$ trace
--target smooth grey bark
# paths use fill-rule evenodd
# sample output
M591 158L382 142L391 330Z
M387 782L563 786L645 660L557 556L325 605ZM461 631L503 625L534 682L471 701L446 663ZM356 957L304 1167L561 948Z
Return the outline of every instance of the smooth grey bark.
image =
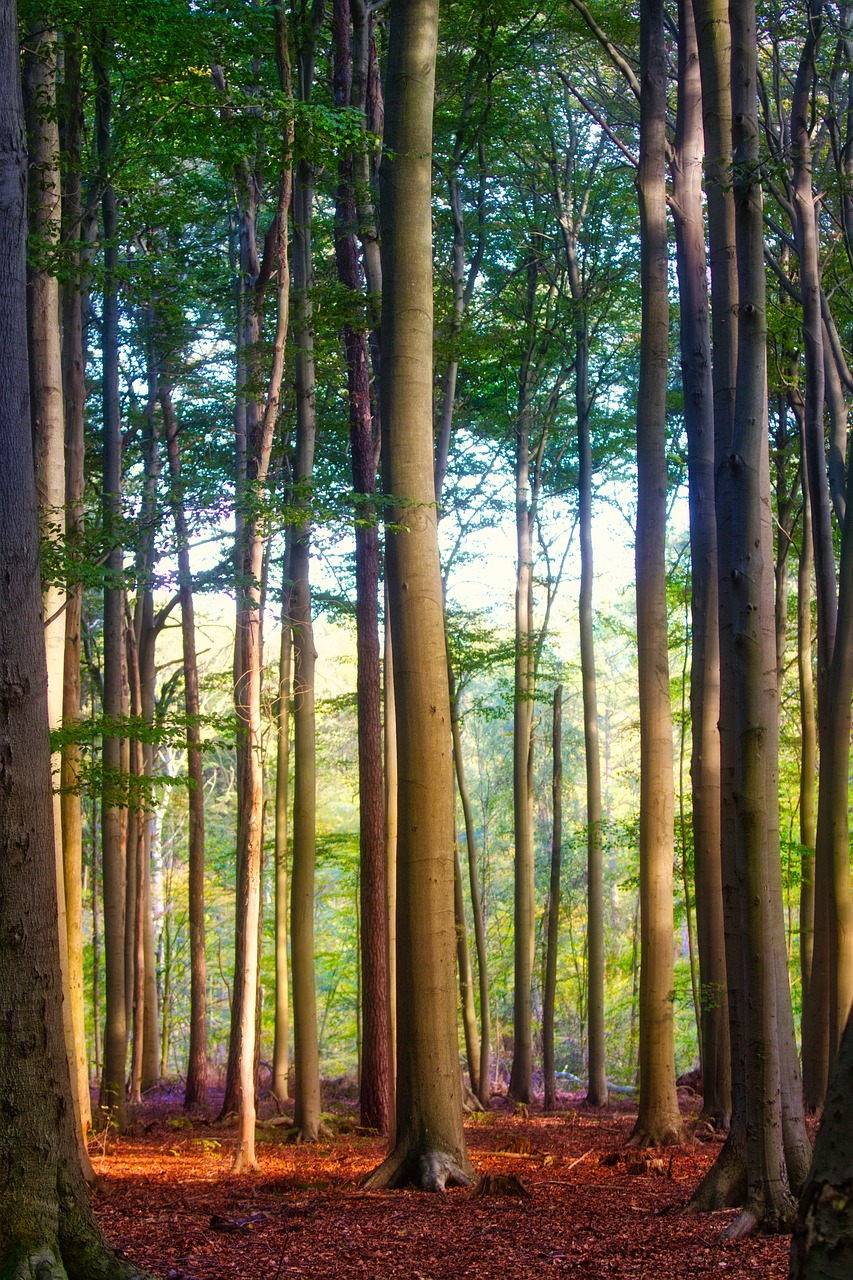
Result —
M704 1114L717 1128L728 1129L731 1112L731 1066L727 1000L720 836L720 673L718 580L714 480L714 430L711 343L702 189L704 148L700 72L692 0L679 0L678 109L672 165L673 183L671 206L675 226L680 312L680 340L685 426L688 448L691 566L691 667L690 677L692 814L696 913L700 977L699 1025Z
M544 1106L546 1111L555 1109L556 1103L556 1084L554 1030L557 980L557 950L559 934L562 824L562 684L554 689L552 715L552 827L551 860L547 917L547 932L543 1002L543 1050Z
M281 1104L289 1095L289 1049L290 1015L288 980L288 820L292 635L287 616L291 591L289 542L283 559L281 600L282 610L279 662L278 705L276 716L276 777L274 855L275 913L275 1019L272 1080L272 1092Z
M446 673L443 605L434 501L432 410L433 305L432 300L431 149L438 10L436 0L399 0L391 9L387 78L387 148L382 163L382 353L383 475L385 490L402 504L389 511L387 565L396 693L399 824L397 906L397 1060L396 1127L393 1151L367 1181L371 1186L397 1186L410 1181L425 1189L441 1189L449 1183L471 1180L463 1130L454 980L453 813L449 702Z
M379 544L378 515L375 502L378 442L371 392L368 336L349 319L342 330L347 370L352 478L355 495L361 495L355 513L358 753L359 765L359 888L361 915L361 1011L360 1112L362 1125L387 1133L389 1052L388 1042L387 901L385 856L378 592L379 582ZM336 198L335 249L339 280L351 293L354 308L363 298L364 285L355 232L357 224L353 154L348 154L340 160ZM335 0L333 19L336 106L352 106L366 115L366 79L362 74L354 81L363 98L354 101L349 0Z
M674 796L672 732L667 646L667 618L665 584L666 464L666 390L668 351L668 300L665 168L665 118L666 62L662 0L645 0L641 7L641 89L640 160L637 183L640 211L642 312L637 421L638 498L637 502L636 567L640 736L640 903L641 925L639 1115L631 1140L639 1145L659 1145L680 1140L683 1132L675 1084L673 1004L673 886Z

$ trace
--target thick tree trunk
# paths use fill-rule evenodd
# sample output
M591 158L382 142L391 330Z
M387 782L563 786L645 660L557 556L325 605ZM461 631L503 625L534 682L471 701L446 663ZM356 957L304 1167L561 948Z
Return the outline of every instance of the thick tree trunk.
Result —
M5 570L0 576L0 739L3 755L0 795L4 818L0 831L0 932L4 949L0 971L0 1000L5 1015L0 1064L0 1089L4 1102L4 1122L0 1130L0 1160L7 1171L0 1192L0 1272L27 1280L83 1280L130 1280L141 1273L110 1253L89 1209L80 1163L61 1008L62 991L44 639L38 556L38 520L31 445L27 361L25 259L26 233L26 144L20 91L18 29L14 4L0 9L0 296L3 300L4 338L0 348L0 556Z
M702 97L692 0L680 0L678 8L678 111L673 169L673 210L681 319L681 361L690 499L690 562L692 571L690 705L692 744L690 772L693 786L693 844L696 887L696 923L699 947L701 1048L703 1115L720 1129L728 1129L731 1112L731 1076L720 838L720 653L717 578L717 531L714 507L714 413L704 218L702 207L702 164L703 158Z
M556 1086L554 1029L557 979L557 952L560 912L560 886L562 829L562 685L555 687L553 698L552 731L552 832L551 865L547 917L547 939L543 1001L543 1050L544 1106L546 1112L556 1107Z
M665 159L665 111L666 65L662 0L645 0L641 7L641 128L638 182L641 234L642 327L637 419L638 494L636 544L636 565L641 779L640 828L641 963L640 986L640 1109L632 1141L642 1145L658 1145L680 1140L683 1134L675 1083L673 1005L674 966L673 921L674 789L665 584L666 460L665 412L668 351L668 324Z
M64 448L65 431L60 324L60 286L50 257L58 250L61 229L60 160L56 83L57 33L40 19L29 25L23 69L23 84L29 148L29 224L31 248L27 290L27 323L31 389L30 402L36 488L42 541L61 544L65 534L66 482ZM82 988L81 902L77 882L72 882L73 940L69 934L60 796L53 796L60 951L63 983L63 1020L71 1073L72 1094L79 1133L80 1158L89 1181L95 1180L83 1137L91 1122L81 1010ZM52 731L61 727L64 701L65 589L61 580L46 583L43 593L48 689L48 714ZM51 761L54 776L58 782L62 760L57 752ZM73 960L68 946L72 940L75 946Z
M853 1083L853 1015L848 1021L832 1071L822 1121L817 1137L810 1171L800 1201L791 1249L790 1280L846 1280L853 1272L853 1113L849 1104Z
M790 1227L793 1208L787 1173L789 1114L786 1021L779 967L785 954L778 955L781 898L772 861L778 850L778 812L774 792L778 746L775 635L769 507L769 463L766 430L766 326L762 199L758 176L758 131L756 107L756 44L754 7L750 1L741 6L731 5L733 157L739 308L738 372L732 445L729 461L731 506L733 666L732 676L735 711L735 863L745 924L743 954L747 1199L742 1213L726 1231L733 1238L760 1225L769 1231Z
M425 1189L440 1189L450 1183L471 1180L463 1129L454 983L453 816L449 702L446 674L442 595L434 502L432 430L432 338L431 145L438 10L436 0L402 0L391 9L387 81L389 130L382 170L383 348L382 362L383 466L385 490L405 504L389 513L387 563L397 708L400 819L399 826L397 924L398 1000L396 1137L393 1152L369 1178L369 1186L395 1186L410 1181Z

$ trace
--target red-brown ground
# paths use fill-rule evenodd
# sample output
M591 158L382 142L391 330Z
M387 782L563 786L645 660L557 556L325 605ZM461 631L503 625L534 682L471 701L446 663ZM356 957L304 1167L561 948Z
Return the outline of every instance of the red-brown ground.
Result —
M228 1173L235 1141L233 1128L186 1121L177 1104L162 1098L144 1108L134 1123L135 1136L96 1138L92 1144L95 1168L102 1179L94 1194L97 1215L114 1246L157 1276L174 1280L280 1280L304 1276L316 1280L464 1280L525 1280L529 1277L682 1279L781 1280L787 1276L788 1238L757 1238L724 1245L717 1238L731 1213L694 1217L678 1213L718 1149L713 1141L667 1150L652 1170L631 1173L622 1162L602 1165L601 1158L622 1150L635 1118L624 1105L598 1113L567 1097L560 1114L514 1115L500 1099L494 1111L470 1118L466 1127L470 1154L478 1174L498 1176L497 1194L478 1196L463 1188L440 1195L413 1192L363 1192L358 1181L383 1156L383 1141L359 1134L350 1118L335 1116L336 1137L311 1147L287 1144L284 1128L259 1129L260 1174L234 1178ZM514 1177L530 1195L512 1194Z

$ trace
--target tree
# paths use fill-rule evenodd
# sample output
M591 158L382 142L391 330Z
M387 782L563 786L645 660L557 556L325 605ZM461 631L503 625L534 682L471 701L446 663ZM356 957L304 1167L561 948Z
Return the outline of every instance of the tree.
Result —
M391 9L386 100L388 127L381 173L383 474L386 491L393 499L388 521L387 574L394 653L399 805L397 910L397 1067L395 1147L368 1180L367 1186L397 1186L410 1181L425 1189L441 1189L449 1183L468 1183L471 1175L463 1133L454 976L453 807L450 725L441 583L434 502L432 423L432 343L433 339L431 193L432 122L438 17L437 0L399 0Z
M0 292L4 340L0 346L0 551L6 571L0 576L0 844L0 921L4 950L0 974L5 1030L0 1048L0 1086L4 1100L4 1122L0 1130L0 1157L8 1174L0 1191L0 1272L26 1280L130 1280L141 1275L136 1268L115 1258L102 1238L90 1209L80 1163L63 1024L45 650L38 555L38 522L30 429L25 299L26 151L19 73L18 26L14 4L0 10Z
M642 336L637 418L638 499L637 507L636 564L641 773L640 828L641 973L640 984L640 1102L633 1142L656 1145L681 1140L682 1130L675 1084L673 1013L673 950L672 946L674 802L671 718L668 670L664 553L666 494L665 413L668 336L665 163L665 100L666 70L663 5L657 0L645 0L641 8L641 123L638 186L641 222Z
M822 1121L817 1137L809 1175L802 1192L791 1248L790 1280L846 1280L853 1270L853 1219L851 1215L850 1187L853 1180L853 1115L849 1103L853 1081L853 1015L850 1015L831 1074Z

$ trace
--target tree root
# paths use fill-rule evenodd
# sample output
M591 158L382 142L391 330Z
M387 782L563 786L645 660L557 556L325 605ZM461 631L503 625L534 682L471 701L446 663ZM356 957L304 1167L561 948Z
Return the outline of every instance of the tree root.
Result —
M451 1154L439 1151L417 1151L396 1149L371 1173L363 1180L362 1185L365 1189L397 1189L410 1185L423 1191L444 1192L448 1186L470 1186L474 1180L469 1167L464 1169Z
M731 1131L717 1158L685 1207L684 1212L697 1214L739 1207L744 1204L747 1194L747 1171L741 1148L741 1139Z
M627 1142L627 1146L642 1149L656 1148L675 1145L680 1146L684 1145L686 1135L683 1126L680 1121L668 1120L659 1125L646 1125L641 1128L638 1123Z
M148 1274L127 1261L117 1258L108 1246L93 1247L93 1241L89 1248L83 1248L79 1254L73 1249L64 1251L46 1244L28 1246L23 1244L11 1255L0 1259L0 1276L5 1280L153 1280Z

